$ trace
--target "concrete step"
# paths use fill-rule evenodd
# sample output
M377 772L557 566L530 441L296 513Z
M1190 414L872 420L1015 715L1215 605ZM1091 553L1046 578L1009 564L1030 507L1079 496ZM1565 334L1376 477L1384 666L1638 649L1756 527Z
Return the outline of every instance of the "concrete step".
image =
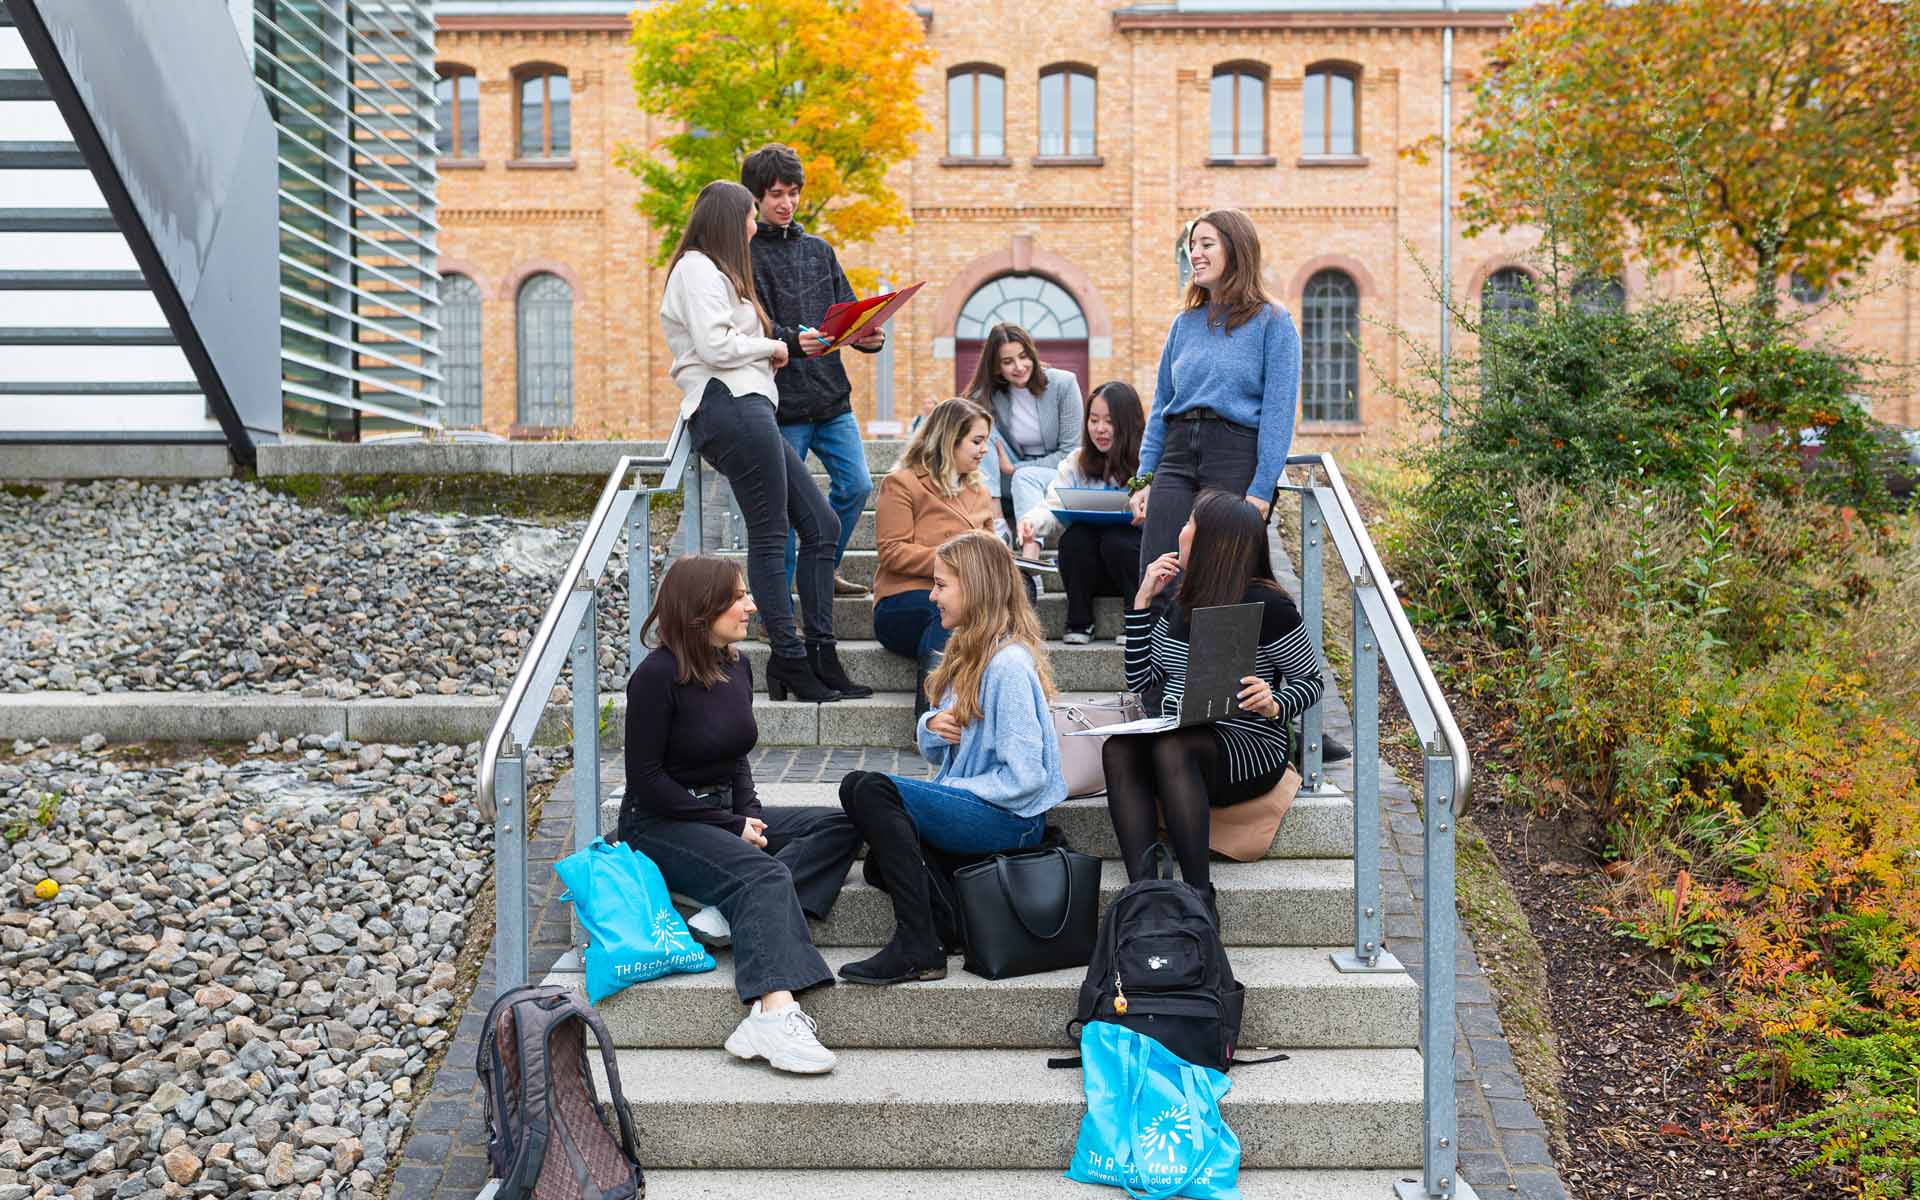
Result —
M1353 864L1343 859L1270 859L1252 863L1218 863L1212 870L1225 945L1234 946L1326 946L1346 943L1352 938ZM828 921L811 923L816 946L880 947L890 938L894 927L891 899L865 883L856 864ZM1102 866L1101 903L1102 911L1127 884L1121 864L1108 860Z
M169 327L139 327L109 326L105 327L22 327L0 328L0 346L99 346L104 347L127 346L171 346L177 343Z
M1353 820L1351 799L1339 792L1298 795L1268 851L1267 858L1344 858L1353 854ZM1100 858L1118 860L1119 850L1104 797L1068 800L1048 812L1048 822L1060 828L1071 848ZM821 806L838 807L838 781L815 783L774 783L759 788L762 804L768 808ZM602 804L600 829L610 832L618 829L620 800L610 798ZM609 782L605 794L611 796L615 785Z
M841 559L838 572L850 581L871 588L877 572L877 551L850 548ZM1061 592L1061 584L1058 575L1049 573L1037 576L1043 594ZM744 549L721 549L716 552L722 557L736 561L744 571L746 565L746 554Z
M1079 968L998 981L985 980L964 971L957 956L946 979L885 989L843 984L807 994L804 1007L819 1021L822 1041L833 1048L1066 1048L1075 1044L1066 1031L1084 974ZM1417 1046L1419 988L1406 973L1341 975L1328 959L1332 948L1239 948L1230 955L1236 977L1249 989L1240 1040L1243 1046L1395 1048ZM703 974L680 974L627 988L597 1005L618 1047L626 1048L707 1048L721 1045L741 1016L729 951L715 951L719 969ZM871 948L832 948L822 951L832 969L869 956ZM580 973L556 971L546 982L583 988Z
M140 271L91 270L0 270L0 291L146 291L149 287Z
M84 157L72 141L0 141L0 169L8 170L19 169L39 170L58 169L86 169Z
M835 597L834 608L834 636L843 642L873 639L875 635L872 617L873 600L869 597ZM1097 641L1116 641L1123 633L1122 600L1117 597L1098 597L1095 601L1095 632ZM1066 596L1056 591L1041 594L1036 609L1047 638L1052 642L1058 642L1065 632ZM756 617L753 628L755 638L764 638L764 628Z
M46 101L51 99L50 90L37 69L23 68L0 69L0 101Z
M0 232L53 233L86 232L116 232L118 227L111 211L105 208L77 208L24 208L0 209Z
M142 381L0 381L0 395L129 396L191 395L202 392L200 384L190 379Z
M720 1050L629 1050L616 1052L621 1083L653 1165L663 1168L757 1168L771 1162L786 1168L974 1168L985 1162L1001 1168L1060 1169L1069 1162L1085 1106L1081 1071L1046 1069L1043 1052L1032 1050L858 1050L846 1052L830 1075L802 1077L735 1060ZM1241 1141L1244 1165L1255 1168L1411 1166L1420 1160L1421 1083L1418 1051L1402 1049L1292 1051L1289 1061L1235 1071L1222 1111ZM597 1086L605 1087L598 1054L590 1056Z
M1067 1179L1057 1165L1049 1169L911 1171L821 1169L815 1170L648 1170L647 1179L660 1197L676 1200L765 1200L769 1197L831 1198L838 1200L1083 1200L1098 1195L1119 1196L1115 1191L1088 1192L1086 1185ZM1242 1169L1236 1184L1243 1200L1388 1200L1397 1181L1410 1177L1408 1171L1297 1169Z
M1116 693L1125 689L1123 649L1119 643L1109 641L1077 646L1054 644L1047 646L1049 663L1057 686L1063 690L1092 692L1105 689ZM916 684L917 662L889 651L877 641L851 640L838 643L837 653L841 663L854 682L888 692L911 692ZM766 692L767 661L772 649L763 642L748 641L742 650L752 665L757 691Z

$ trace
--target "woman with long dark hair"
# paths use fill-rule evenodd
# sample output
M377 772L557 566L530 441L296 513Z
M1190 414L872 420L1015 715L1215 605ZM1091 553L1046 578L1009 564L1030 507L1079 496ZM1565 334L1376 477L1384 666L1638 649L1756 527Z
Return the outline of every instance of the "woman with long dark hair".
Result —
M1010 513L1017 516L1040 502L1057 466L1078 449L1083 411L1078 378L1071 372L1044 365L1031 335L1021 326L1003 322L990 328L965 396L988 410L994 416L996 452L985 473L990 494L1011 499Z
M868 866L891 897L896 921L894 933L879 954L839 969L848 982L883 985L945 977L946 958L935 922L922 842L952 853L977 854L1032 848L1044 837L1046 812L1066 798L1058 744L1048 706L1055 692L1037 617L1025 598L1011 551L993 534L974 530L954 537L937 549L932 599L952 640L927 685L938 706L917 722L917 743L924 757L938 768L932 779L852 771L840 784L840 803L868 843Z
M859 848L859 834L841 811L829 808L761 808L748 758L757 742L751 665L736 649L746 637L755 607L737 565L714 556L685 556L669 567L641 633L654 647L629 678L624 753L627 777L617 836L656 863L670 889L707 906L688 921L691 929L711 943L731 943L736 994L750 1009L724 1045L736 1058L764 1058L776 1069L799 1073L830 1072L836 1058L818 1042L815 1024L799 1007L794 993L833 982L832 972L811 942L806 917L826 918Z
M1264 289L1258 233L1250 218L1236 209L1209 211L1191 225L1187 243L1192 275L1182 312L1175 318L1164 347L1142 446L1134 512L1145 521L1140 560L1143 569L1172 550L1201 488L1218 488L1243 496L1265 518L1283 470L1293 431L1300 384L1300 340L1291 317Z
M772 647L766 682L770 698L822 702L873 694L848 678L838 659L832 627L833 579L839 534L839 519L777 427L775 371L788 362L788 345L770 336L771 327L755 293L749 244L757 228L753 195L738 182L714 181L701 190L670 264L660 315L694 449L729 481L748 531L747 575ZM799 536L796 582L805 634L796 633L783 558L789 527Z
M1065 643L1086 644L1092 640L1094 626L1093 603L1096 595L1130 596L1139 584L1141 532L1137 525L1067 520L1064 526L1053 510L1063 508L1060 489L1121 490L1136 473L1145 416L1136 390L1122 381L1110 381L1095 389L1087 399L1081 447L1059 465L1042 502L1020 516L1017 538L1027 558L1036 558L1039 542L1059 531L1058 566L1067 596Z
M1150 714L1177 714L1186 679L1191 615L1198 608L1257 602L1265 607L1253 673L1244 678L1238 702L1247 715L1155 734L1111 736L1103 748L1109 810L1130 880L1139 878L1158 827L1164 825L1185 881L1214 899L1209 876L1209 808L1243 803L1278 784L1289 762L1291 721L1319 699L1323 687L1319 661L1296 606L1274 579L1263 517L1236 492L1206 490L1178 534L1178 548L1149 563L1126 615L1125 670L1129 688L1142 694ZM1179 575L1177 596L1156 616L1150 604Z

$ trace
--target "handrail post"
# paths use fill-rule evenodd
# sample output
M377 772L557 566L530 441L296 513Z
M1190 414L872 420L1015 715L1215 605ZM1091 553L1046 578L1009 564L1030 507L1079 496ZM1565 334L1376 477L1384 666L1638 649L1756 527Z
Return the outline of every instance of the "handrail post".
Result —
M496 867L495 890L495 998L528 982L527 844L526 825L527 795L524 750L519 745L509 744L498 758L495 774L495 849Z
M597 594L591 582L583 578L577 591L586 593L588 600L570 650L573 718L573 771L575 851L585 851L599 836L600 767L597 662L598 655ZM576 915L572 919L572 944L584 954L586 943L583 928Z
M1385 951L1381 896L1380 763L1379 754L1378 643L1362 603L1361 590L1372 585L1364 578L1352 588L1352 680L1353 776L1352 803L1354 827L1354 934L1352 950L1336 951L1330 958L1342 973L1399 972L1405 969L1395 956Z
M1443 745L1429 744L1424 753L1425 894L1422 902L1424 975L1421 984L1421 1046L1423 1077L1423 1176L1421 1182L1402 1181L1395 1185L1398 1200L1474 1200L1474 1190L1458 1178L1457 1105L1455 1090L1456 970L1455 851L1457 818L1454 813L1453 760Z
M689 444L687 465L682 477L683 502L681 524L684 531L683 553L698 554L704 548L703 495L705 473L700 455Z
M633 507L629 511L627 532L628 604L627 628L628 654L627 671L629 675L637 669L643 656L642 629L647 614L651 608L651 578L650 513L652 490L642 486Z
M1325 523L1314 495L1309 491L1301 491L1300 560L1301 599L1302 615L1314 652L1317 668L1324 664L1323 556L1326 537ZM1315 794L1324 788L1322 748L1323 703L1317 702L1301 715L1301 750L1300 767L1304 791Z

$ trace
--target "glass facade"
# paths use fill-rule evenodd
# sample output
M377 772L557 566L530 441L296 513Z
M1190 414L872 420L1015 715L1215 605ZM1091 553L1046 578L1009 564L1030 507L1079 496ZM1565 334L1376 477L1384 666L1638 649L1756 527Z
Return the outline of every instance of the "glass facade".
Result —
M440 289L437 261L434 29L430 0L253 0L255 73L278 130L280 182L280 279L284 421L288 430L341 438L442 423Z

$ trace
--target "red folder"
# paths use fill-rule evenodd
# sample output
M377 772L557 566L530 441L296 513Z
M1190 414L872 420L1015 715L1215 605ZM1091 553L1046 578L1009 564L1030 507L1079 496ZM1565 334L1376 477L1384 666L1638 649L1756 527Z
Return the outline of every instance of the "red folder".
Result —
M815 331L829 343L829 352L844 342L856 340L864 334L885 324L925 284L922 280L898 291L849 302L836 304L829 308Z

